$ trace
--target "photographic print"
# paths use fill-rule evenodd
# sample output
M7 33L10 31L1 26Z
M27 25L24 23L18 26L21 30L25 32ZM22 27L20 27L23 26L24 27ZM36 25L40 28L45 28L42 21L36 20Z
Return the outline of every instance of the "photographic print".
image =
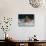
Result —
M18 25L21 26L34 26L34 14L18 14Z

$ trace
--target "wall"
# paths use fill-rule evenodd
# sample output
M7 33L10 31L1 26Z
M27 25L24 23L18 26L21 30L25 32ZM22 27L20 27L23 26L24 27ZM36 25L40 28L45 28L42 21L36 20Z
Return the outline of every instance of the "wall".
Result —
M10 31L8 31L8 33L10 36L11 37L17 40L28 40L30 36L31 37L35 34L36 34L38 39L41 40L45 40L45 33L44 35L45 31L45 27L44 29L45 25L45 18L46 12L45 14L46 10L45 6L46 7L44 4L42 6L44 7L36 8L31 7L28 0L0 0L0 20L2 16L3 17L4 16L9 17L13 17L13 20L12 25ZM18 14L21 14L19 13L26 14L24 13L29 14L34 14L35 16L35 26L33 27L19 27L18 24ZM0 39L2 39L2 35L1 37L0 35ZM0 34L3 35L1 34L2 32L2 30L1 32Z

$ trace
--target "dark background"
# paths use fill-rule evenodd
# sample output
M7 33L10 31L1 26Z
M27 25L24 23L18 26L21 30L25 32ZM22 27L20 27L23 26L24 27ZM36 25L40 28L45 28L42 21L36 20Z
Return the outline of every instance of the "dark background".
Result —
M34 20L34 14L18 14L18 19L24 19L27 15L30 19Z

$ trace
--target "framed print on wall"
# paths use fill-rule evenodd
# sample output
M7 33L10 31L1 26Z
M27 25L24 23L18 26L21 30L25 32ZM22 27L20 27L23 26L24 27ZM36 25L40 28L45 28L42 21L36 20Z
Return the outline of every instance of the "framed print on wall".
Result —
M21 26L34 26L34 14L18 14L18 25Z

